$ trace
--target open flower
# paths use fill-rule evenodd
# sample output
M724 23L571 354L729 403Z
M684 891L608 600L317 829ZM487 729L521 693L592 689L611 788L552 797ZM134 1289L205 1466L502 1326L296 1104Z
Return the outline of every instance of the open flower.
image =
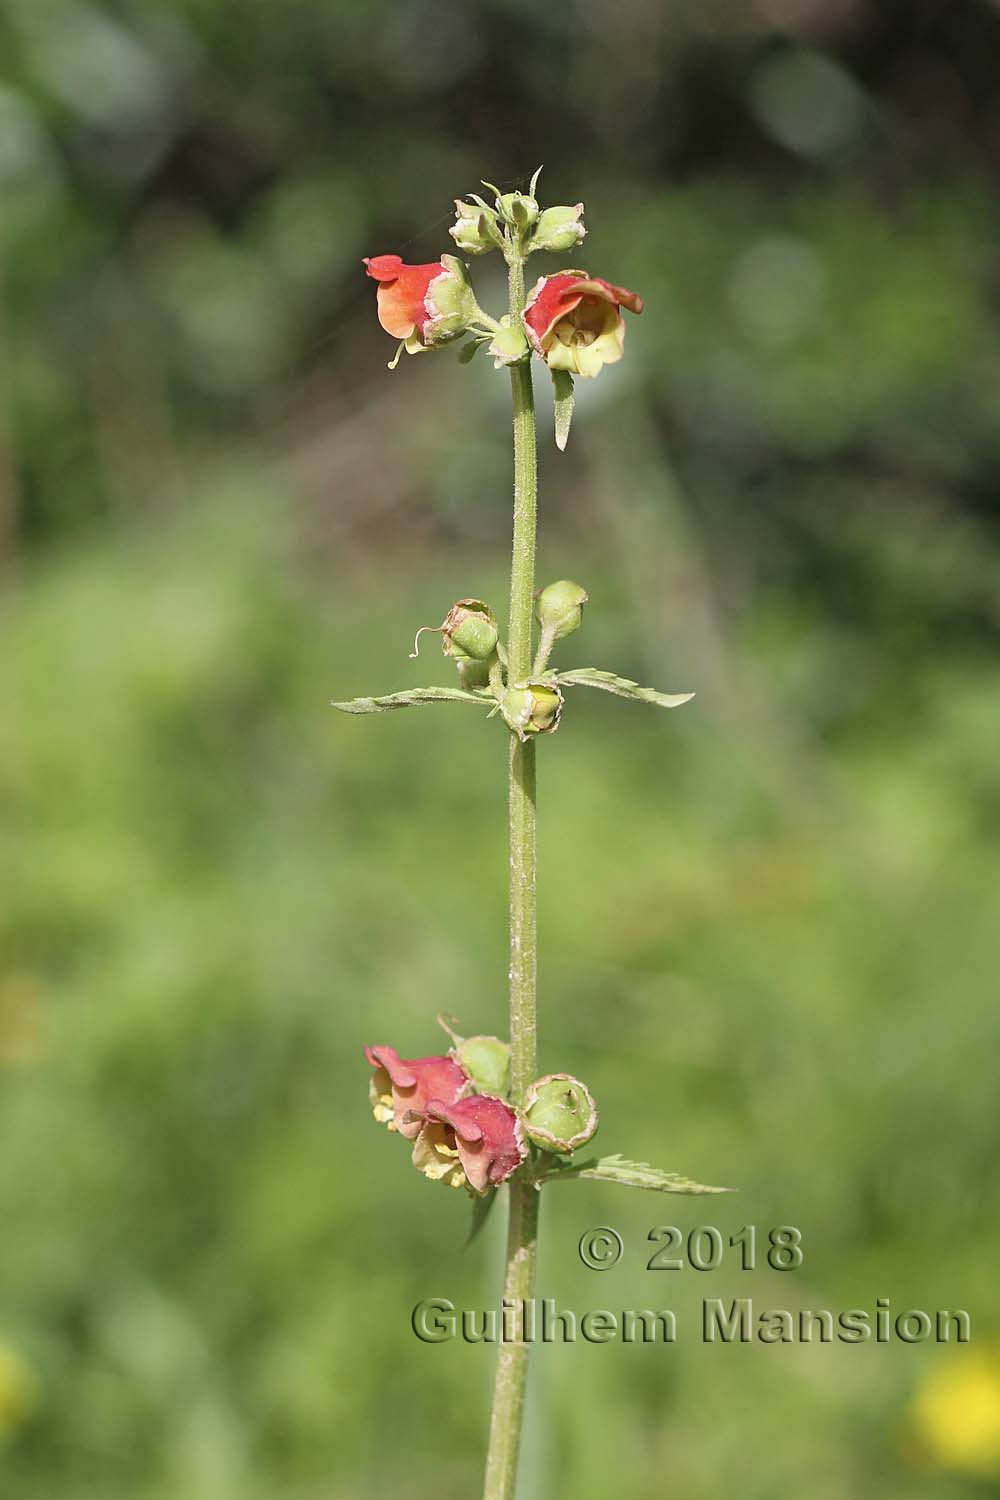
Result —
M461 263L455 257L445 256L439 261L414 266L406 265L397 254L364 258L367 274L377 282L377 307L379 322L386 331L402 342L408 353L414 354L449 341L464 332L477 309L475 299Z
M414 1165L432 1179L444 1181L454 1187L467 1183L480 1194L506 1180L527 1156L527 1147L517 1115L511 1107L498 1097L476 1094L449 1104L439 1099L429 1101L426 1107L426 1121L416 1140L413 1155Z
M402 1059L392 1046L365 1047L365 1056L374 1070L369 1091L375 1119L412 1141L419 1134L429 1099L452 1105L469 1086L469 1077L451 1056L443 1055L410 1060Z
M621 313L622 306L637 315L643 311L643 301L639 295L581 271L568 270L539 279L528 298L523 316L527 336L534 350L554 369L586 377L597 376L604 364L618 362L623 353L625 326Z

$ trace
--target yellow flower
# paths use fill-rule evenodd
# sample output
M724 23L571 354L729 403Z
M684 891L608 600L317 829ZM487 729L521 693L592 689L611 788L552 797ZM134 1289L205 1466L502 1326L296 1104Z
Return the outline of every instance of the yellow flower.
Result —
M1000 1359L995 1354L969 1353L957 1356L933 1370L914 1400L913 1413L922 1443L933 1459L942 1467L984 1475L1000 1472Z

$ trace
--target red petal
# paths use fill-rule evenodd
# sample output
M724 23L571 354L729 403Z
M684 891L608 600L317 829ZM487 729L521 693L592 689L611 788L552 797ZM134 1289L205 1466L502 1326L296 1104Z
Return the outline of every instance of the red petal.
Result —
M538 353L542 352L542 342L562 318L573 311L585 296L595 296L637 314L643 311L643 299L637 294L598 277L591 277L584 271L568 270L541 279L528 298L524 314L524 321L529 341Z
M441 1055L409 1060L401 1058L394 1048L385 1045L364 1049L369 1062L373 1067L382 1067L388 1075L392 1088L395 1126L405 1138L412 1139L417 1135L429 1100L442 1101L449 1105L458 1098L468 1085L468 1075L451 1056Z
M397 279L404 268L404 263L398 255L387 254L374 257L366 257L363 261L368 275L379 282L385 282Z
M501 1099L487 1095L472 1095L449 1105L438 1099L428 1101L426 1115L451 1126L455 1133L461 1161L471 1184L480 1192L505 1180L514 1172L527 1155L527 1149L515 1111Z
M384 1068L394 1086L401 1088L412 1088L417 1083L417 1078L411 1067L401 1058L396 1050L389 1046L378 1046L365 1049L365 1054L371 1066Z
M596 295L618 306L622 306L635 314L639 314L643 311L644 303L640 295L595 276L579 283L575 289L583 295Z
M584 294L575 292L577 284L589 280L585 272L568 271L541 279L529 296L524 313L524 320L529 340L536 349L540 350L541 342L559 320L577 306Z
M424 302L430 282L445 269L441 261L413 266L407 265L396 255L382 255L364 259L367 274L378 282L377 302L379 322L385 330L397 338L406 339L416 330L422 333L429 316Z

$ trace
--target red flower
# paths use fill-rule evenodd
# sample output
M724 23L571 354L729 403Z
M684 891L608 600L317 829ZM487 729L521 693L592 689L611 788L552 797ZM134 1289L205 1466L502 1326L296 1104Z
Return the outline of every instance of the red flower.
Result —
M374 1071L369 1090L375 1119L409 1139L414 1140L420 1132L428 1100L449 1105L458 1100L469 1085L468 1075L450 1056L435 1056L411 1060L402 1059L392 1046L365 1047L365 1054Z
M534 349L552 368L587 377L596 376L604 364L618 361L623 353L625 326L620 309L624 307L637 315L643 311L643 301L639 295L581 271L568 270L538 280L528 299L523 318L528 339Z
M506 1180L527 1156L528 1150L516 1112L500 1098L489 1095L472 1095L450 1103L437 1099L427 1102L425 1123L415 1143L413 1155L414 1164L429 1177L447 1182L456 1187L467 1183L480 1194Z
M377 281L377 307L379 322L386 331L404 343L408 352L415 353L450 340L464 331L475 310L475 302L461 263L450 255L431 263L408 266L396 255L382 255L364 259L368 276Z

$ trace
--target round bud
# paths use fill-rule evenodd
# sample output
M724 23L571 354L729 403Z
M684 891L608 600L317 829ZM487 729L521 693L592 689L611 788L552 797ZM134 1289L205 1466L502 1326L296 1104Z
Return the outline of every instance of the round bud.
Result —
M494 368L498 369L506 365L510 365L528 357L531 351L524 333L521 328L511 326L508 321L494 335L487 351L494 356Z
M574 206L559 206L546 209L540 215L530 242L530 249L560 253L570 250L582 241L586 234L586 229L581 221L584 205L579 203Z
M470 690L488 686L489 682L490 668L489 662L485 660L479 660L463 655L454 656L460 684L463 689Z
M578 629L582 621L582 608L589 598L583 587L569 580L561 580L548 586L539 592L535 602L535 614L538 621L553 641L561 639Z
M498 639L498 631L495 618L489 608L483 601L475 599L462 599L453 605L443 624L444 648L448 655L463 655L479 661L488 661L496 650Z
M599 1117L596 1105L586 1085L568 1073L554 1073L540 1078L531 1084L527 1092L523 1116L524 1131L532 1141L546 1150L567 1155L591 1139L598 1129Z
M476 1036L459 1041L454 1050L455 1059L467 1074L476 1093L506 1097L509 1084L510 1046L495 1036Z
M508 725L523 742L530 734L553 732L558 728L564 699L561 690L553 683L536 681L517 687L507 688L501 699L501 712Z
M479 205L455 199L456 221L448 231L460 250L473 255L484 254L495 248L500 237L495 213Z
M516 192L503 195L497 200L498 211L505 221L522 232L536 222L539 217L539 205L533 197Z

